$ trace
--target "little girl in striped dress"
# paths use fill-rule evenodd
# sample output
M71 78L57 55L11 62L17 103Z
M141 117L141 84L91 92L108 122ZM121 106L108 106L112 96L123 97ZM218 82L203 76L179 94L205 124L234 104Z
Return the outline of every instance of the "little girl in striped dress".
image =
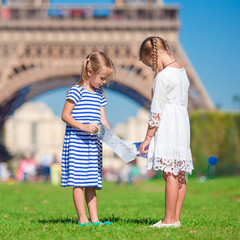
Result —
M103 91L103 86L107 81L115 72L114 66L110 58L102 52L91 52L83 62L80 81L68 91L62 115L62 120L67 124L62 154L62 187L73 186L73 198L78 216L78 223L80 226L91 225L97 225L110 224L110 222L100 222L97 213L97 203L96 190L102 189L102 143L100 139L96 134L98 130L97 124L101 122L109 127L106 116L105 110L106 100ZM90 218L90 223L87 217L85 210L85 200L86 200Z

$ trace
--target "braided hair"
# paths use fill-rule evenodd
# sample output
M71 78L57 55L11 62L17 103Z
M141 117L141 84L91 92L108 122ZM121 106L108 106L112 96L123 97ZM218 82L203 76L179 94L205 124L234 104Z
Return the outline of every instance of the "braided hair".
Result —
M163 50L167 52L170 56L171 52L170 49L166 40L162 39L163 38L152 36L154 37L149 37L145 39L141 45L140 49L139 54L140 59L148 58L152 55L153 68L155 75L156 76L158 72L158 50Z
M153 49L152 47L153 53L153 68L155 75L154 73L155 78L158 72L158 54L157 39L155 38L152 39L152 43Z

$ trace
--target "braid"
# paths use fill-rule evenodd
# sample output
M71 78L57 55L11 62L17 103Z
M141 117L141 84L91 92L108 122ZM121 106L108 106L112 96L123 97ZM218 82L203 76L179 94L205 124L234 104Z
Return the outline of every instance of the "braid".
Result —
M156 36L152 36L145 39L142 43L140 47L139 54L140 60L151 57L151 53L152 55L152 62L153 68L155 75L156 76L158 72L158 65L159 55L158 50L163 51L167 53L170 57L172 55L168 44L166 40L165 40L160 37Z
M153 50L152 48L153 52L153 66L155 74L155 78L158 72L158 53L157 40L158 39L154 38L152 40L153 46Z

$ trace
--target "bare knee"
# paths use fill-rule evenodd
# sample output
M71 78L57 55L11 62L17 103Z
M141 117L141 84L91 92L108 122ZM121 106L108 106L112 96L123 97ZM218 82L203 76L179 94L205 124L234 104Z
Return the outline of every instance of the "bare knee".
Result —
M174 178L174 179L178 181L178 186L180 190L184 184L185 186L186 184L185 173L184 171L180 171L178 175L174 175L173 173L169 173L163 172L163 177L166 182L168 180L166 179L170 176Z
M184 184L185 185L186 185L185 172L184 171L180 171L178 175L176 177L178 181L179 187L180 190Z
M163 176L164 180L169 182L170 181L175 181L176 180L176 176L173 174L169 172L168 173L164 172L163 171Z
M73 187L73 191L83 191L83 187Z

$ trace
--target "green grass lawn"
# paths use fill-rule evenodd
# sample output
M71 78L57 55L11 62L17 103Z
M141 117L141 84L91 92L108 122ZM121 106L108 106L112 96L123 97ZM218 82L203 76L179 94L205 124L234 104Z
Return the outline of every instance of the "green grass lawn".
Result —
M0 184L0 239L115 239L220 239L240 239L240 177L230 177L228 178L217 178L201 183L198 179L192 178L188 181L188 188L186 197L181 216L181 227L174 229L161 229L149 228L149 225L164 217L164 181L161 179L143 182L135 186L129 185L117 185L113 183L104 182L103 186L103 190L97 192L98 196L98 214L101 221L109 220L114 223L110 226L92 226L80 227L76 224L77 218L72 199L72 189L56 187L49 184L25 184L21 183L7 184Z

